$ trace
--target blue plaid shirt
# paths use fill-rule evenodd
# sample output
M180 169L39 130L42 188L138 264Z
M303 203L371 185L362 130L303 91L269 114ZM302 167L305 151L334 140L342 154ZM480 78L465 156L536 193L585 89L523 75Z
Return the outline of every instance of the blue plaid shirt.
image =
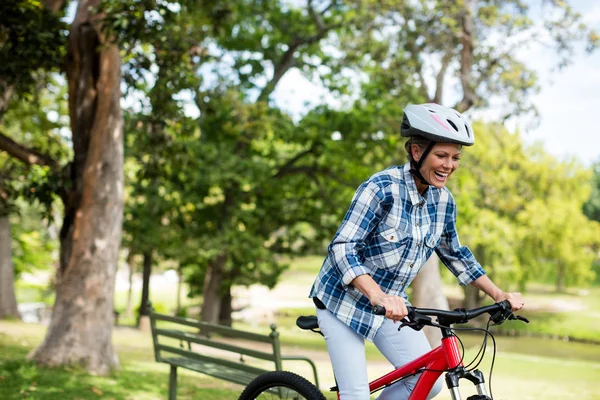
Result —
M386 294L404 297L408 301L405 291L434 250L446 266L457 278L460 284L466 285L486 273L467 247L461 246L456 230L456 204L451 194L447 188L440 189L430 186L424 198L419 194L408 163L401 167L391 167L372 176L358 188L352 200L350 207L329 248L328 254L312 287L309 297L316 297L322 301L326 308L352 329L371 341L384 320L383 316L374 315L368 298L350 284L355 277L368 273Z

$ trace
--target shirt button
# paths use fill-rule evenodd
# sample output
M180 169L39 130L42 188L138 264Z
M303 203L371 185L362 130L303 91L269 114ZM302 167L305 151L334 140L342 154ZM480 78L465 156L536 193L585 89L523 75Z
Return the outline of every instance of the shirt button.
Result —
M395 237L392 235L391 237L390 235L390 240L394 240Z
M418 228L420 226L420 222L418 222L416 224Z
M417 243L417 247L420 247L421 244L419 243Z
M410 266L410 268L413 268L414 264L415 263L411 263Z

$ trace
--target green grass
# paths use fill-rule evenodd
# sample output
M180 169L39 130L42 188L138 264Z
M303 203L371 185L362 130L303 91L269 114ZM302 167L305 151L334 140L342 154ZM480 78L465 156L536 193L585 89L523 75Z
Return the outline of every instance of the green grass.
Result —
M530 319L531 324L513 323L507 323L501 328L504 332L512 334L541 336L561 339L565 338L590 341L600 343L600 285L584 288L570 288L564 293L556 293L553 286L549 284L530 283L523 295L527 303L526 308L520 313ZM291 260L290 269L283 275L282 280L293 280L301 282L307 291L322 263L322 257L311 256ZM278 326L287 327L293 325L296 317L302 313L313 313L308 309L281 309L278 314L276 322ZM453 280L445 283L445 292L447 296L456 299L462 298L462 288Z
M41 368L26 359L26 355L41 342L45 330L44 326L12 322L0 322L0 399L93 399L166 399L168 391L169 366L154 362L150 335L126 328L116 330L113 339L121 364L121 369L107 377L94 376L76 368ZM179 374L178 399L195 399L200 398L209 400L236 399L243 387L212 379L208 377L182 370Z
M26 355L42 341L45 330L44 326L15 322L0 322L0 399L163 399L167 397L168 375L168 366L154 362L150 335L130 328L117 328L113 336L113 341L121 363L121 370L107 377L92 376L76 368L41 368L26 359ZM496 399L600 399L600 383L597 378L600 373L600 346L594 345L523 337L519 338L504 337L498 339L498 351L495 364L492 385ZM236 400L243 387L217 380L192 372L180 371L178 399ZM323 388L331 384L331 371L325 351L324 341L317 335L290 331L282 334L284 355L307 355L317 362ZM370 344L367 349L371 377L390 371L390 367ZM471 360L477 352L481 337L462 335L467 351L465 360ZM308 371L296 363L291 362L285 367L309 377ZM490 350L480 368L487 376L491 361ZM465 398L471 394L470 384L462 384L461 389ZM438 399L450 399L449 395L445 389ZM333 395L328 393L328 398L333 399ZM261 330L267 332L268 326Z
M550 285L534 284L524 294L528 306L521 312L532 321L529 325L509 321L501 328L515 336L497 337L498 349L492 384L496 399L600 399L600 345L564 341L564 337L600 341L600 287L570 290L563 294L554 293ZM39 325L0 321L0 399L163 399L167 397L168 376L169 366L154 362L150 335L124 327L117 328L112 338L121 362L121 370L108 377L91 376L80 370L65 368L48 369L38 367L26 360L26 355L43 340L45 328ZM273 320L261 323L236 321L233 327L268 334L271 321L277 324L285 355L305 355L316 361L323 388L334 383L324 341L319 335L299 330L294 323L298 315L315 314L309 302L305 308L282 308L277 310ZM181 371L179 381L178 399L237 399L243 387L187 371ZM308 257L292 260L290 269L283 274L282 281L286 283L293 282L303 293L307 291L322 262L321 257ZM173 313L175 301L175 292L172 286L160 289L152 287L151 300L161 312ZM368 342L366 349L371 378L389 371L390 367L375 347ZM43 287L18 284L17 293L20 301L47 301L48 297L42 296ZM481 342L481 336L470 334L460 334L466 348L465 359L470 361L476 354ZM310 379L310 368L297 362L289 362L283 366ZM125 307L126 291L116 292L115 301L117 309ZM446 293L453 298L461 297L459 286L446 285ZM491 343L481 368L487 376L491 362ZM461 385L464 399L470 394L467 385ZM182 296L185 306L197 305ZM121 324L133 324L133 319L121 319ZM451 398L445 392L437 398L444 400ZM139 299L139 293L134 291L135 307ZM553 336L561 340L550 340Z

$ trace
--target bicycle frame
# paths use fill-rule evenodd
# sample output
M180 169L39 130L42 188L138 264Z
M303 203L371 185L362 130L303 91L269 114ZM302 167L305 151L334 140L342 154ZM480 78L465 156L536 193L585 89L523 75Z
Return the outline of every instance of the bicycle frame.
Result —
M421 374L408 400L425 400L439 377L444 371L448 371L446 375L446 383L450 391L453 400L460 400L461 398L458 388L458 380L462 378L468 379L475 384L478 394L487 396L484 383L483 374L478 370L470 372L465 370L462 361L462 357L460 353L456 336L450 330L443 328L442 332L443 336L441 345L418 358L401 367L370 382L369 387L371 393L391 384L400 379L417 373ZM340 396L338 391L338 400Z

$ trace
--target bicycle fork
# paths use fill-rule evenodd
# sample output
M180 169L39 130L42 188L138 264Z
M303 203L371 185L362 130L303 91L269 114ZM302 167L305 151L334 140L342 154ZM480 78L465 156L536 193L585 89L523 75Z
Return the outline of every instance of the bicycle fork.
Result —
M471 396L467 400L476 398L481 399L488 399L488 397L485 386L483 373L479 370L467 371L464 367L460 367L452 371L446 373L446 384L451 394L452 400L462 400L458 385L459 387L459 379L466 379L470 381L475 385L478 395L477 397Z

